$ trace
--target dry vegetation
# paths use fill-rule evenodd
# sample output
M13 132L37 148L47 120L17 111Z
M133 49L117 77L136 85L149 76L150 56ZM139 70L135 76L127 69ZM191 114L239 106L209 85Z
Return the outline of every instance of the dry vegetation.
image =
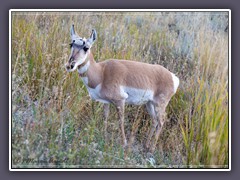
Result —
M229 126L228 115L228 18L228 14L223 12L153 12L149 13L125 12L73 12L69 13L61 12L47 12L13 12L12 17L12 43L12 120L12 164L14 168L83 168L102 167L117 168L122 167L145 168L200 168L204 167L213 168L228 168L228 130ZM123 151L119 142L119 132L117 116L114 107L111 108L108 131L108 141L104 140L102 108L101 103L91 101L83 84L78 76L77 72L67 73L63 67L68 58L70 38L69 32L70 26L74 22L76 30L82 36L88 37L93 27L98 33L98 38L92 49L96 61L102 61L109 58L127 59L160 64L176 74L180 79L180 86L177 93L172 99L167 109L168 116L154 155L146 151L143 147L151 122L150 117L146 112L144 106L127 106L125 117L125 126L128 137L136 130L136 136L132 148L127 159L123 159Z

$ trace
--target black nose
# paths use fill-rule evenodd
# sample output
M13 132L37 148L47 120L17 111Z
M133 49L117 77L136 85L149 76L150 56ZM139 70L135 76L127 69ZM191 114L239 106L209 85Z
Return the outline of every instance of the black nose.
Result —
M71 69L75 68L74 67L73 63L72 65L71 63Z

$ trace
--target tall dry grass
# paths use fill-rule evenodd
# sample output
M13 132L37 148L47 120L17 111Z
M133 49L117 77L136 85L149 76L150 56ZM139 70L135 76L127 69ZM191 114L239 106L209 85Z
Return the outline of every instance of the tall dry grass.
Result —
M174 167L187 168L228 168L228 158L229 154L228 143L229 116L228 111L228 35L227 31L228 21L228 14L223 12L69 12L12 12L11 42L12 48L12 120L12 166L18 168L61 167L65 168L78 167L107 167L116 168L123 167L144 168L153 167L170 168ZM128 155L128 159L123 159L123 151L120 145L118 122L115 109L111 106L111 111L108 129L108 141L104 140L102 113L102 104L91 101L86 90L77 73L67 73L64 68L64 63L68 60L70 38L69 33L70 25L74 22L78 35L88 37L93 27L98 31L98 38L92 49L95 58L98 62L110 58L127 59L151 63L161 64L176 74L180 79L180 87L167 108L168 121L164 126L158 145L154 154L145 151L143 147L151 122L150 118L143 107L127 106L125 117L125 126L128 138L135 130L136 134L131 151Z

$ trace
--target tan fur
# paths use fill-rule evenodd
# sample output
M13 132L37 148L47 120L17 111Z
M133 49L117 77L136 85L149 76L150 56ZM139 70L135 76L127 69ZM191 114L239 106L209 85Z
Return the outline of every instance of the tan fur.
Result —
M119 93L119 85L125 86L142 89L149 89L153 91L155 96L162 94L168 99L174 94L173 87L173 83L171 73L165 68L159 65L154 65L135 61L123 60L115 60L117 59L108 60L98 63L95 62L92 54L90 52L88 58L91 64L87 72L88 82L89 80L88 87L95 88L98 84L102 83L102 90L101 92L103 97L110 100L115 99L120 99L122 98Z
M89 60L90 62L90 66L86 74L88 78L88 86L91 88L96 88L97 85L101 83L102 83L103 77L102 66L98 63L96 63L93 57L92 53L89 53L89 54L86 60Z

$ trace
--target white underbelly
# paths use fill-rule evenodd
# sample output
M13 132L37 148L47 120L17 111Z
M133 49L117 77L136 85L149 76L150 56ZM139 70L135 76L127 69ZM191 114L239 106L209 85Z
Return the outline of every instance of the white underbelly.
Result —
M127 104L141 105L153 100L153 96L154 94L152 90L148 90L133 88L132 87L120 86L120 93L123 98ZM92 100L95 100L104 103L109 103L111 102L106 99L102 99L100 91L101 91L101 84L98 85L94 88L92 88L88 87L88 79L87 77L83 77L82 79L87 88L89 94Z
M121 93L124 94L125 98L125 102L128 104L140 105L143 104L147 103L148 101L152 101L153 99L153 92L152 90L136 89L138 88L127 87L121 86L120 89Z
M94 89L87 86L87 89L92 100L98 101L104 103L110 103L110 102L104 99L103 100L100 94L101 86L101 85L100 83L97 87L96 85L96 89L95 87Z
M110 103L108 100L102 99L100 92L101 88L101 84L98 85L94 88L92 88L88 87L88 79L87 77L83 77L82 79L87 88L89 95L90 96L92 100L98 101L104 103Z

